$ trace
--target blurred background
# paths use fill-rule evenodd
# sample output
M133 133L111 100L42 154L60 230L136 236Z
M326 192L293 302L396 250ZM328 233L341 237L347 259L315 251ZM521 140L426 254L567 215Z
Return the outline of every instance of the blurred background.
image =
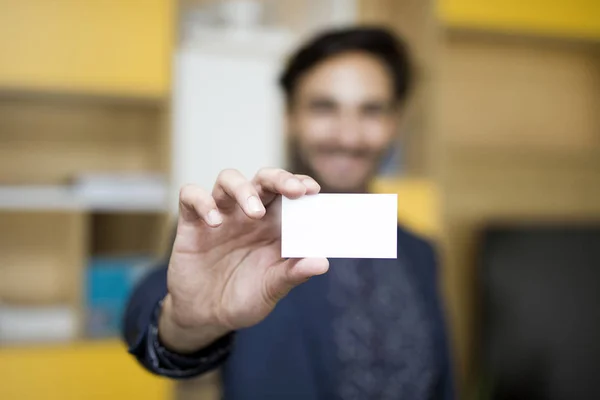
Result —
M274 82L288 52L321 28L352 24L381 24L406 37L418 65L418 88L409 106L400 141L373 184L374 191L399 193L399 221L437 243L441 261L440 280L452 336L456 376L462 399L583 398L600 373L600 65L600 3L596 0L225 0L0 0L0 398L4 400L37 399L215 399L218 395L214 375L181 385L151 376L139 368L119 340L120 320L127 296L139 277L168 253L179 185L190 181L210 187L220 169L233 166L250 175L262 165L286 165L282 125L282 100Z

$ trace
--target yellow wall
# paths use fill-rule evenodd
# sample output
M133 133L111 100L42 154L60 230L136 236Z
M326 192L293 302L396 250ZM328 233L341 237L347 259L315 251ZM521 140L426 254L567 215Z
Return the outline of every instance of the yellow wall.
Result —
M175 0L19 0L0 0L0 87L23 89L69 91L91 93L162 96L169 92L169 71L173 37ZM446 25L461 27L536 33L562 36L600 39L600 0L438 0L438 15Z
M143 96L162 96L168 92L174 20L174 0L0 0L0 87L10 88Z
M125 348L120 342L105 341L61 345L52 345L20 347L0 347L0 400L126 400L139 399L150 400L168 400L173 398L173 387L170 381L151 375L137 365L132 356L128 355Z
M600 39L600 0L438 0L438 15L445 24L458 27L490 29L542 34L580 38L591 38Z

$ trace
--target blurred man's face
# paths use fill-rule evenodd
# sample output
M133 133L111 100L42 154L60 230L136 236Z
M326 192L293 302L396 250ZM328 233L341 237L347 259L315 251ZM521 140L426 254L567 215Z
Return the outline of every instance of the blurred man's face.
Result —
M371 177L376 173L382 157L393 141L397 126L396 104L394 98L392 77L383 63L373 56L363 53L355 52L340 55L326 60L309 71L299 80L288 117L289 138L295 171L310 174L322 185L324 191L335 192L360 192L365 190Z

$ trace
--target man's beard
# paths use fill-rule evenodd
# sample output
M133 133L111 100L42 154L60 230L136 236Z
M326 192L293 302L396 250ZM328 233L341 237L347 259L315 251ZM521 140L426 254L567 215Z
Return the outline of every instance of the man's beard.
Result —
M290 172L307 175L315 179L321 186L321 193L364 193L368 191L369 179L372 177L369 175L365 182L361 182L357 187L347 188L336 187L332 185L327 185L320 175L302 155L302 151L297 139L291 136L287 141L287 167ZM373 164L375 169L381 162L383 158L383 154L371 152L371 151L359 149L343 149L333 146L320 146L318 151L322 154L333 155L342 153L355 157L369 158Z

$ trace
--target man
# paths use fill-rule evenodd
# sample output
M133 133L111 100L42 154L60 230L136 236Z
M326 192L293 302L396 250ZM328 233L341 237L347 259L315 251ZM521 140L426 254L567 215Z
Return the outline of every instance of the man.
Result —
M149 371L173 378L193 377L221 366L224 399L449 399L453 397L445 330L437 294L434 253L428 243L398 228L398 258L390 260L308 259L281 259L280 254L280 196L294 198L322 192L364 192L394 139L412 78L406 49L389 32L374 28L355 28L324 33L302 48L291 59L280 81L288 104L287 127L291 153L291 171L265 168L249 181L234 169L221 172L211 192L196 186L185 186L180 193L180 212L176 236L167 269L157 270L136 289L126 312L125 337L131 351Z

